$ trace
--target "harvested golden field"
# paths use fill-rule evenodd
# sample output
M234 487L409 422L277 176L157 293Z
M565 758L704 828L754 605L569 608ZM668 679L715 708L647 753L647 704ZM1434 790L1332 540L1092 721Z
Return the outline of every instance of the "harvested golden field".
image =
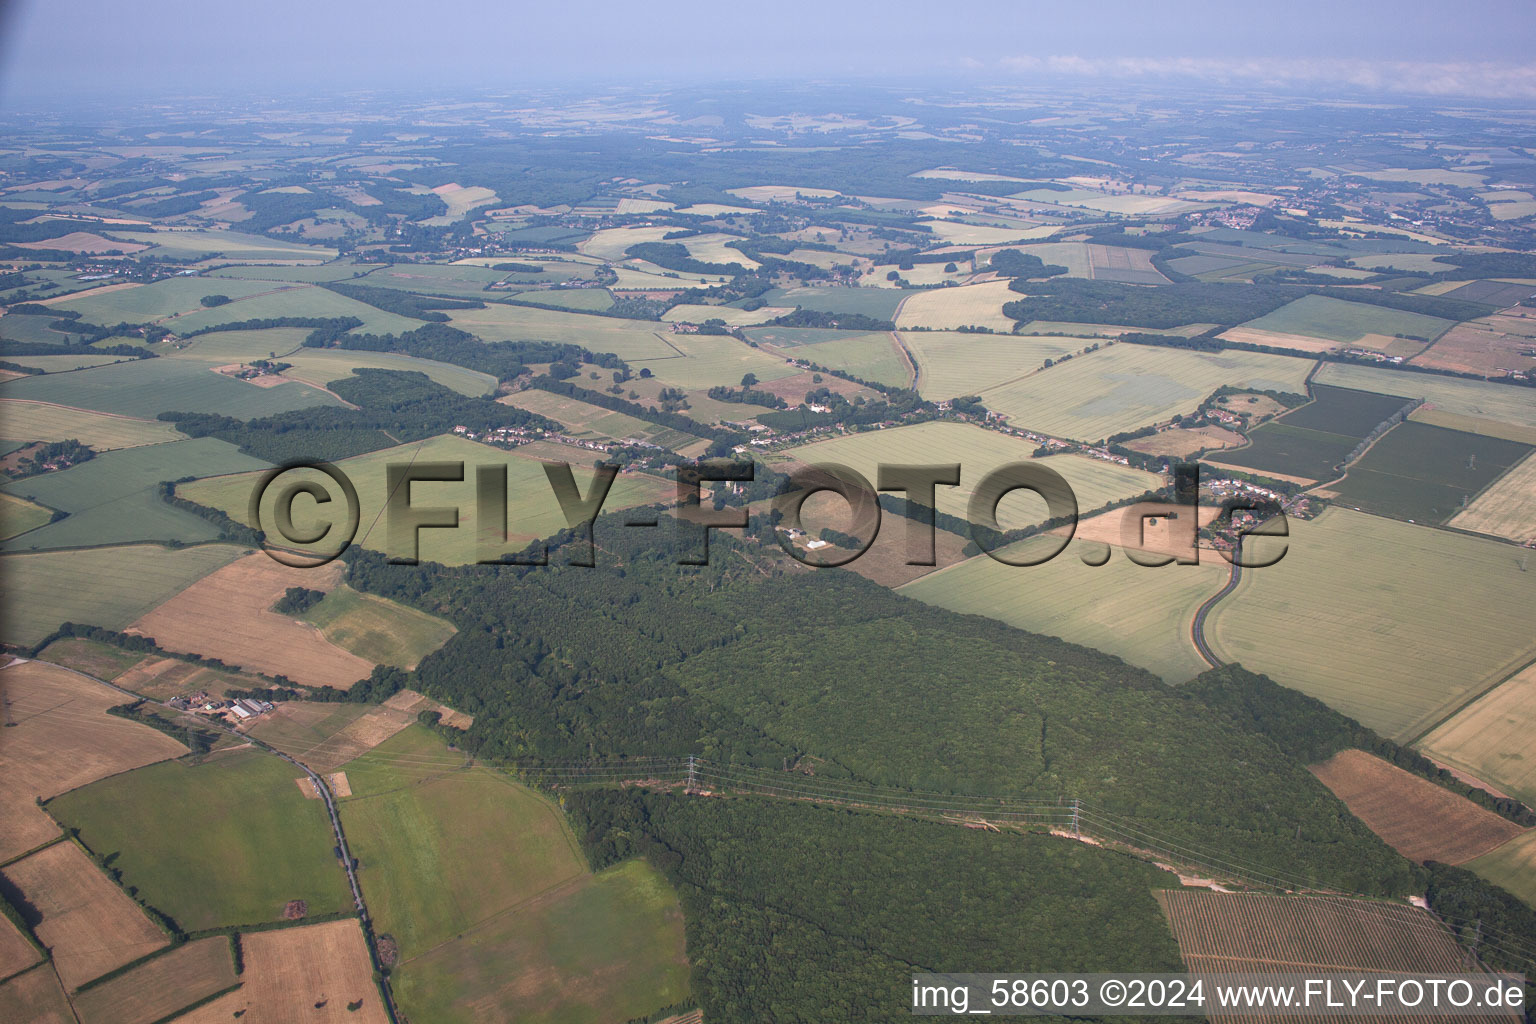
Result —
M241 988L175 1019L177 1024L229 1024L233 1018L271 1024L388 1024L388 1017L372 977L372 966L359 923L354 918L327 923L244 934L241 938L244 966Z
M6 917L0 915L0 978L8 978L42 959L42 954L22 932Z
M1452 864L1462 864L1492 850L1525 831L1520 826L1448 790L1363 751L1349 749L1309 769L1375 833L1409 859L1421 863L1432 860Z
M302 685L345 688L372 671L374 664L330 642L316 626L270 610L289 587L329 590L339 580L340 562L315 570L287 568L259 551L228 565L192 585L136 621L128 630L152 637L165 649L214 657L224 662L271 675L284 675Z
M1536 455L1531 455L1512 468L1474 499L1472 503L1449 520L1448 526L1504 538L1523 544L1536 542L1536 484Z
M1530 725L1536 718L1536 665L1531 665L1494 688L1432 731L1419 745L1425 753L1455 769L1459 769L1499 787L1528 804L1536 804L1536 732Z
M1157 554L1190 557L1194 554L1197 528L1209 525L1219 514L1221 509L1211 506L1200 506L1192 513L1187 507L1150 503L1144 510L1135 505L1119 508L1079 520L1073 536L1076 541L1090 541ZM1126 528L1137 529L1133 513L1139 510L1145 515L1136 543L1126 544L1123 532ZM1210 550L1200 551L1201 560L1223 565L1220 555ZM1050 531L1058 535L1064 534L1064 528ZM1162 513L1153 517L1152 512Z
M282 703L273 713L263 716L247 729L252 736L294 757L317 772L330 772L388 739L415 721L415 714L384 706L315 703L295 701Z
M1523 372L1536 366L1536 356L1525 354L1533 350L1531 337L1499 328L1515 318L1493 317L1485 320L1460 324L1445 333L1427 349L1409 361L1414 364L1463 373L1496 376L1502 371L1517 370Z
M17 856L58 836L58 825L34 803L39 796L46 799L104 777L186 753L186 746L150 728L105 714L106 708L126 702L122 695L60 667L37 661L14 663L0 671L0 697L4 702L4 713L15 727L5 728L0 751L0 813L0 862Z
M37 911L42 920L33 928L39 940L52 951L53 962L64 985L70 990L170 943L168 938L121 889L117 888L75 842L62 841L7 866L3 873Z
M76 1024L76 1020L53 969L48 965L42 965L8 981L0 987L0 1024Z
M155 1024L179 1010L236 984L239 979L235 976L229 937L216 936L187 943L75 997L74 1004L82 1024Z

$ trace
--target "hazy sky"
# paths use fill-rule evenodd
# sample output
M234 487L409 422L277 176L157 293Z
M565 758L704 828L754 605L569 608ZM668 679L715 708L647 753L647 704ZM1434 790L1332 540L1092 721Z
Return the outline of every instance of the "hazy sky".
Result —
M666 2L523 3L516 0L239 0L0 0L0 105L29 102L51 93L104 97L170 93L310 93L349 88L494 87L577 80L612 82L714 78L853 78L1027 80L1050 74L1079 80L1184 78L1329 89L1344 85L1387 91L1536 98L1536 71L1526 67L1536 30L1536 4L1529 0L1298 0L1262 4L1231 0L969 0L965 2Z

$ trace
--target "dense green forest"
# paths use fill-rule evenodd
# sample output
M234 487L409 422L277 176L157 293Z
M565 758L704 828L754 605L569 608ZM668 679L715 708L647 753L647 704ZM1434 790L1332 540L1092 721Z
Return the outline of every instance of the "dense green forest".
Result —
M565 804L594 868L641 854L663 869L677 887L684 907L694 992L710 1022L807 1021L893 1021L910 1019L910 976L916 972L1006 972L1027 964L1031 971L1180 971L1182 961L1151 890L1179 885L1175 876L1129 856L1051 837L992 834L928 822L757 798L703 799L628 791L588 790L567 794Z

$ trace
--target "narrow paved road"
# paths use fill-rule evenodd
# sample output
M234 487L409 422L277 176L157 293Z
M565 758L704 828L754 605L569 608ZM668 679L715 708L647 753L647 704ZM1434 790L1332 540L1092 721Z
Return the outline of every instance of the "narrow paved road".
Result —
M1232 553L1231 571L1229 579L1222 589L1201 604L1194 616L1191 627L1191 638L1200 656L1213 668L1221 668L1224 664L1212 651L1205 637L1204 630L1207 615L1217 604L1234 590L1240 581L1242 568L1239 564L1241 556L1241 537Z
M363 931L375 963L380 962L369 915L333 796L324 778L293 757L249 735L215 721L200 718L196 721L237 737L295 766L307 776L326 805L334 835L336 848L345 871L363 927ZM164 708L179 716L187 714L163 702L149 698L94 676L54 663L48 663L136 700ZM390 1021L399 1020L387 982L379 986Z

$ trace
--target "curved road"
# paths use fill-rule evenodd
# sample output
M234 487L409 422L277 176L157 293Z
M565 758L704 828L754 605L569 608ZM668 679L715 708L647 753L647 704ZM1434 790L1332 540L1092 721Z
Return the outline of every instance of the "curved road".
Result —
M336 842L336 848L345 871L363 927L363 932L371 954L376 964L380 962L367 907L353 866L353 862L333 796L324 779L306 765L289 755L249 735L215 721L198 718L199 722L233 735L294 765L308 777L326 806ZM180 715L186 714L166 703L149 698L91 675L53 663L49 663L136 700L159 706ZM379 985L388 1018L392 1021L399 1020L387 982Z
M1191 626L1191 638L1200 656L1213 668L1221 668L1224 664L1214 653L1207 642L1204 633L1204 628L1207 615L1217 604L1234 590L1240 581L1242 568L1239 563L1241 556L1241 538L1240 535L1232 553L1231 572L1228 582L1215 594L1200 605L1195 614Z

